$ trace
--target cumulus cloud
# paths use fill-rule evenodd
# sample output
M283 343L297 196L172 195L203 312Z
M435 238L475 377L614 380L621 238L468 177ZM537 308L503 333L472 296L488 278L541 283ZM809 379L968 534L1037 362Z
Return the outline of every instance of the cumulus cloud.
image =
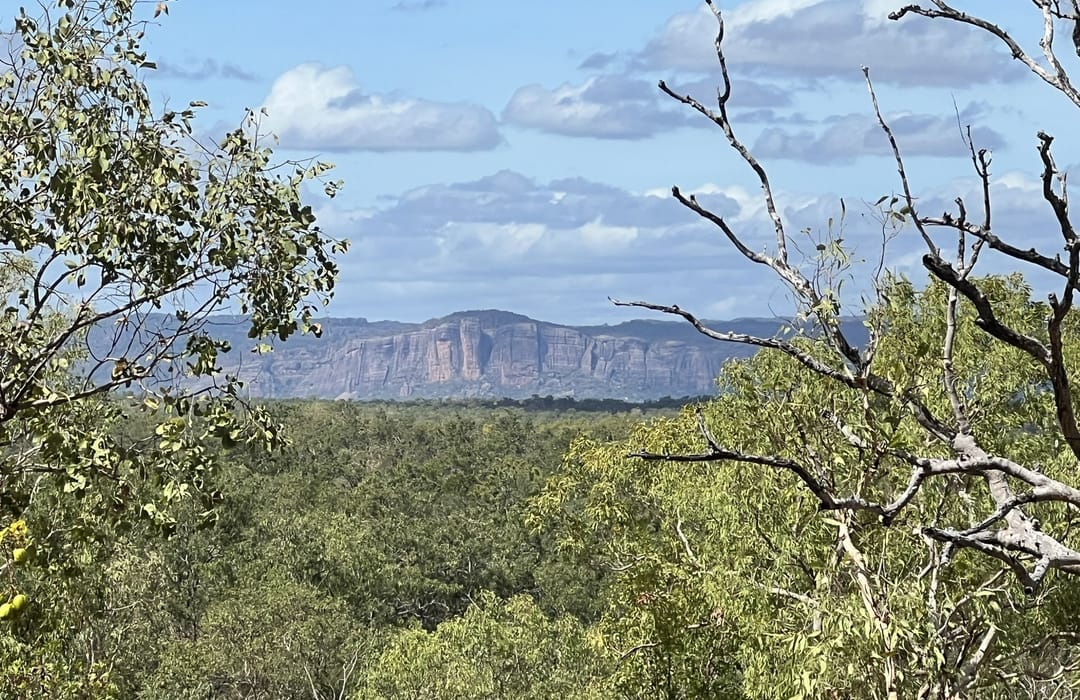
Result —
M434 184L416 188L401 193L365 222L365 226L372 235L405 236L439 235L447 221L467 227L482 223L509 227L527 223L537 223L552 231L578 231L586 225L599 223L617 227L639 227L653 229L683 225L693 218L665 191L636 194L623 189L581 178L564 178L541 184L518 172L505 170L473 181L449 184ZM718 204L725 214L738 214L738 203L730 199Z
M781 113L772 109L740 110L733 117L733 121L738 124L774 124L809 125L815 122L802 113Z
M865 114L848 114L829 118L823 131L804 130L795 132L776 127L766 128L759 136L752 150L758 157L796 160L818 163L846 163L867 155L892 155L891 148L875 117ZM955 115L947 116L907 113L886 117L903 155L920 156L962 157L968 152ZM997 149L1004 147L1005 139L990 127L979 126L972 129L972 138L978 148ZM961 121L967 115L961 113Z
M538 85L525 86L516 91L503 111L503 120L509 124L567 136L612 139L635 139L646 138L663 131L684 126L701 124L701 120L695 119L685 110L664 104L657 87L648 81L620 75L603 75L590 78L581 85L565 84L552 90Z
M585 178L565 178L542 182L510 170L466 182L420 186L387 199L380 207L351 216L326 216L326 231L352 239L353 247L343 262L342 300L353 298L377 305L374 312L362 306L347 310L337 303L335 312L416 320L466 308L505 308L543 318L571 322L614 322L627 316L609 306L606 297L644 298L693 306L711 314L730 309L732 316L790 312L783 287L738 256L713 226L676 203L667 188L637 193ZM735 225L754 249L768 249L775 238L756 189L708 184L684 190L696 193L700 201ZM785 204L803 205L803 198L784 196Z
M567 323L616 321L627 316L607 305L606 296L645 299L682 306L716 318L792 313L791 299L781 283L737 254L716 228L678 205L667 190L632 192L588 179L570 178L541 182L515 171L502 171L473 181L417 187L387 199L381 207L360 212L319 215L328 233L352 238L353 248L342 261L344 282L334 313L419 320L467 308L503 308ZM1006 173L992 180L995 232L1005 240L1024 247L1034 245L1052 255L1061 248L1060 235L1033 174ZM751 249L769 251L774 245L774 234L758 188L705 184L690 190L731 224ZM793 264L801 262L799 249L813 256L813 242L832 224L839 230L840 208L838 195L777 191L776 199L793 240ZM848 193L844 238L862 264L846 287L850 312L860 312L860 293L869 293L869 279L882 243L881 227L859 197L876 198L876 193ZM955 211L954 197L963 196L973 217L979 218L979 181L974 176L915 191L924 212ZM922 281L921 256L925 250L919 236L907 229L889 244L889 267ZM990 251L983 252L982 272L1015 270L1017 265ZM932 232L942 247L955 245L948 231Z
M318 64L311 63L298 66L281 75L274 83L264 105L269 115L266 126L279 136L285 147L309 150L342 151L476 151L494 149L502 141L495 116L483 106L466 103L445 103L416 98L365 93L348 67L326 68Z
M399 11L422 11L445 7L447 4L446 0L400 0L391 8Z
M732 79L732 95L737 97L738 106L748 108L765 108L786 107L792 104L791 89L765 82L743 79ZM677 93L690 95L707 104L711 102L717 93L719 82L714 78L706 78L688 82L668 81L669 86Z
M258 79L256 75L232 63L221 63L211 58L205 58L200 61L191 59L182 62L158 61L155 75L163 78L196 81L215 79L235 80L245 82L253 82Z
M868 65L876 81L908 85L935 85L952 86L1018 79L1024 72L991 36L956 23L912 18L898 22L886 21L881 0L765 0L758 2L746 2L725 13L725 52L733 72L786 77L862 79L861 66ZM700 71L716 71L717 63L713 43L716 33L716 20L706 8L675 15L636 57L639 64L649 69Z
M698 274L716 282L716 271L734 267L710 226L672 200L669 192L637 193L582 178L564 178L541 183L515 171L501 171L480 179L452 184L433 184L400 193L375 210L353 217L327 216L327 231L353 239L353 248L343 262L344 278L363 281L363 299L382 289L378 307L392 310L397 303L427 309L419 315L434 315L464 308L497 307L544 316L563 304L569 311L558 320L601 320L601 316L582 315L581 305L608 312L607 296L645 294L664 291L648 277ZM740 204L717 190L704 195L709 204L734 220L740 216ZM400 311L396 315L408 319L419 314Z
M586 57L578 66L579 69L588 70L602 70L617 62L619 57L617 53L611 52L595 52Z

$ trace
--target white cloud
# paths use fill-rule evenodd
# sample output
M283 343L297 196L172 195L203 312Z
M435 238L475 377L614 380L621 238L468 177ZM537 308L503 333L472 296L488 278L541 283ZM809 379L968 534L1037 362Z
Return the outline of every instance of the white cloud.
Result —
M1015 79L1024 74L993 37L953 22L914 19L895 22L883 18L884 0L763 0L759 2L745 2L725 12L725 52L733 71L740 75L754 74L808 78L862 79L861 66L870 66L876 81L910 85L965 85ZM717 30L715 18L705 9L675 15L637 57L646 68L667 70L716 71L717 64L713 43Z
M738 205L738 213L733 219L737 221L746 221L765 214L765 203L761 195L760 190L752 192L741 186L734 186L720 187L713 185L715 191L733 199ZM709 186L703 186L700 191L708 191Z
M692 120L688 112L670 107L652 82L619 75L593 76L580 85L565 84L551 90L539 85L526 85L516 91L503 111L503 119L509 124L567 136L618 139L645 138L668 129L701 124L700 120Z
M443 278L471 277L484 269L497 270L503 281L520 274L599 274L630 273L646 261L657 269L699 266L708 258L699 256L712 235L710 228L668 196L662 198L634 193L582 179L566 179L543 184L516 173L504 171L471 182L426 185L403 193L369 216L353 217L350 230L331 232L354 239L356 257L373 263L369 272L377 278L418 276L418 270ZM708 201L725 215L737 213L734 201L716 193Z
M496 119L487 108L467 103L444 103L415 98L363 93L349 67L325 68L317 63L301 64L281 75L274 83L264 105L269 115L265 125L280 137L284 147L308 150L343 151L472 151L492 149L501 142Z
M820 4L824 0L755 0L751 2L744 2L731 12L730 21L725 16L725 23L732 28L754 23L770 21L780 18L789 18L804 9ZM701 12L707 15L709 20L712 21L712 13L703 7Z
M1024 192L1041 192L1042 188L1042 183L1019 171L1010 171L999 176L994 180L995 184L1003 188Z
M901 5L894 0L862 0L863 4L862 12L867 23L871 25L882 25L893 21L889 19L889 14L897 10Z
M470 182L425 185L389 199L375 211L335 219L348 229L328 232L353 239L353 248L343 260L342 300L352 297L379 310L335 304L335 313L419 320L467 308L505 308L539 317L574 322L616 318L605 302L607 296L675 303L714 318L791 313L789 296L781 282L739 256L716 228L674 202L666 188L635 193L588 180L568 179L545 183L505 170ZM1061 249L1061 236L1040 193L1037 176L1008 172L993 179L995 232L1012 244L1037 247L1051 255ZM703 203L727 219L751 249L772 250L775 236L757 188L708 183L692 189ZM862 197L872 202L879 192L846 192L847 212L843 236L857 258L868 261L846 288L855 313L881 246L880 226L859 203ZM775 195L790 234L801 243L804 228L819 234L840 214L839 195L777 191ZM929 188L917 186L915 194L924 212L955 211L954 197L963 196L972 219L980 217L978 179L971 177ZM908 229L889 245L888 265L921 280L922 239ZM983 252L982 272L1014 271L1019 266L991 251ZM954 246L948 230L933 233L941 246ZM792 246L793 263L799 264L799 252Z
M638 236L638 228L631 226L612 226L604 225L600 217L580 227L580 232L585 243L593 249L603 249L611 246L622 247L634 241Z
M717 300L709 302L698 312L703 318L716 319L729 319L739 315L740 311L745 309L745 300L737 296L728 296Z
M796 160L817 163L851 162L864 155L892 156L892 149L875 116L868 114L847 114L830 118L824 130L801 130L796 132L775 127L764 129L751 149L758 157ZM902 153L906 156L964 157L968 152L955 115L944 116L910 113L899 113L885 116L896 138ZM977 126L972 129L972 136L977 148L999 149L1005 145L1004 137L986 126ZM961 112L961 124L966 119L977 118L979 109Z
M485 257L497 262L517 261L529 253L546 234L546 226L536 223L508 223L472 222L466 225L450 222L444 229L444 236L441 240L444 250L453 255L461 240L474 239L483 245Z

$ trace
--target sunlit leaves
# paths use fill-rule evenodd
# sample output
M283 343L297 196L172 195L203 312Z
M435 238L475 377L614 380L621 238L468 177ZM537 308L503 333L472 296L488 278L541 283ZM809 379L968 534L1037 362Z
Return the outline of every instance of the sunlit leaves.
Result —
M35 17L21 10L9 37L15 53L0 81L0 210L6 224L0 236L0 277L7 306L0 328L0 344L5 350L0 375L0 416L19 423L13 430L46 447L33 456L34 468L68 474L67 488L82 491L97 477L122 478L117 465L161 457L137 452L89 459L85 470L70 448L56 446L108 428L110 419L82 423L72 436L55 437L74 409L67 407L103 391L128 389L149 410L163 412L166 427L194 412L195 420L157 445L180 462L208 434L232 444L259 436L268 445L279 443L273 425L259 424L256 410L225 418L238 404L237 379L220 374L219 355L231 350L204 327L210 314L219 311L246 313L253 339L272 335L282 340L310 326L310 317L330 298L337 270L332 257L346 246L325 236L316 225L311 207L299 201L304 182L324 177L328 164L292 163L293 178L279 177L253 112L217 144L195 138L193 122L205 102L193 101L186 109L155 114L141 77L153 66L140 47L142 36L135 3L124 0L102 0L86 3L62 3L63 11Z
M208 514L219 496L209 484L219 446L281 447L285 438L264 410L246 405L238 378L221 373L220 356L232 348L216 338L208 319L215 313L242 313L256 343L306 330L331 296L337 271L333 258L347 246L323 234L300 193L306 182L324 180L329 164L276 162L253 112L215 143L194 126L204 101L164 113L153 106L143 79L155 66L141 46L150 10L131 0L61 1L35 15L21 9L4 36L9 52L0 71L0 294L0 470L3 476L0 523L23 517L35 531L35 547L48 574L34 594L30 610L41 619L34 632L45 640L69 572L88 552L104 552L119 534L140 528L168 535L186 508ZM0 680L0 694L28 693L51 697L67 681L106 693L110 685L95 664L73 665L63 679L42 678L18 691L30 671L13 662ZM21 615L5 659L31 659L28 615ZM141 432L128 430L133 413L144 413L151 421ZM154 16L167 15L167 4L157 3Z
M412 697L417 696L443 699L530 698L538 700L552 697L605 698L612 696L602 649L596 648L579 621L567 616L552 620L526 595L503 601L486 592L461 617L444 623L432 634L416 628L399 631L378 655L369 661L370 667L361 680L356 698Z
M654 454L697 454L709 451L696 412L723 446L747 453L797 460L837 493L888 502L907 487L912 467L890 450L946 457L948 447L929 441L907 407L812 374L783 353L765 351L724 367L717 398L674 419L658 419L642 426L630 439L612 443L578 440L536 504L531 522L550 531L567 550L595 556L609 566L614 580L599 630L613 649L632 650L617 672L630 687L643 687L664 673L685 695L701 695L707 669L724 669L714 680L733 684L753 698L884 697L885 676L892 673L901 697L916 696L925 687L949 688L985 634L996 629L995 655L982 661L987 697L1012 697L1016 671L1044 666L1036 648L1062 631L1061 611L1080 604L1080 589L1070 576L1057 579L1052 592L1033 604L1001 570L996 559L963 555L945 561L941 547L919 534L926 525L966 527L984 517L989 499L981 479L953 476L926 482L916 499L890 527L883 527L872 513L819 512L817 500L792 472L741 462L648 462L627 456L643 450ZM1013 349L993 340L974 323L974 310L961 303L953 364L962 400L982 444L1062 475L1076 463L1057 436L1054 407L1038 366ZM872 368L901 392L915 396L936 415L952 415L942 379L945 289L936 283L920 291L904 279L885 278L880 305L870 309L866 324L881 330ZM1018 276L978 280L1004 321L1021 332L1045 338L1046 306L1030 300L1030 290ZM794 342L814 356L835 357L825 343L803 336ZM1076 645L1053 643L1058 663L1076 663ZM1030 512L1047 514L1043 522L1061 521L1061 508L1047 504ZM1067 347L1077 347L1077 328L1070 324ZM838 421L857 439L853 442L836 429Z

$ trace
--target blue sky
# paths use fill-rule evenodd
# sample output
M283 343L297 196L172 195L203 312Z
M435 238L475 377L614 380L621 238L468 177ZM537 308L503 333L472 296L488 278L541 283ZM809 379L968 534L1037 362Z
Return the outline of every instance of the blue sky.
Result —
M752 177L715 127L658 92L658 78L708 101L719 78L712 46L716 24L701 2L425 0L292 1L276 0L175 0L144 44L161 68L148 76L155 99L181 105L203 99L202 129L214 132L239 123L244 107L266 107L283 157L319 156L334 163L346 187L332 203L313 190L311 197L326 232L352 241L331 315L418 321L465 309L500 308L565 323L616 323L638 314L610 306L608 295L677 304L713 319L791 313L791 300L776 281L738 257L710 227L670 200L670 186L701 192L756 247L772 239ZM869 65L883 109L896 130L923 210L941 212L957 196L974 197L976 184L957 129L957 116L974 130L977 146L992 148L998 233L1015 241L1059 245L1037 190L1036 130L1055 133L1059 164L1079 162L1073 107L1011 59L1002 45L970 28L916 17L893 23L884 17L902 3L879 0L750 0L720 3L728 24L727 43L735 92L729 104L737 133L766 164L791 231L823 229L847 201L845 239L863 258L876 258L882 234L865 204L899 189L885 139L876 128L860 65ZM1035 53L1042 20L1030 2L967 2L967 6L1004 25ZM889 244L891 266L918 277L919 246L909 230ZM853 289L861 289L865 271L857 269ZM985 271L1005 268L989 259Z

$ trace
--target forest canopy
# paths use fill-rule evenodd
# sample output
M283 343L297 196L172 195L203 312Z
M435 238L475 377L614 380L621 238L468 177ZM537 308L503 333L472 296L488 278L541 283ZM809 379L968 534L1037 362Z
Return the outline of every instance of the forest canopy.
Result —
M1073 532L1080 501L1080 437L1073 397L1080 335L1074 301L1080 282L1080 241L1071 221L1066 174L1055 161L1051 134L1032 134L1039 200L1053 216L1061 248L1037 250L994 229L991 155L962 130L980 197L943 214L926 212L905 167L903 139L892 131L865 69L869 100L898 170L898 192L876 202L884 231L921 240L926 282L892 271L888 247L871 273L869 298L853 302L841 293L853 258L832 228L801 258L764 165L740 139L727 109L739 100L726 64L724 15L714 3L718 91L710 103L661 83L659 90L710 124L757 180L774 239L763 249L681 187L672 194L692 216L712 223L734 256L773 276L799 307L788 332L769 338L713 331L685 303L615 302L678 316L717 341L750 345L760 352L725 365L715 394L681 408L562 401L542 396L521 403L412 405L306 401L254 404L218 361L224 352L265 353L295 334L319 334L317 316L333 295L344 243L322 232L304 195L313 182L333 197L328 163L276 160L254 109L218 138L195 127L202 103L164 112L152 106L144 75L155 67L139 43L150 18L168 14L168 3L63 0L33 16L22 10L7 33L0 77L0 283L5 299L0 344L0 696L18 698L640 698L1074 698L1080 686L1080 557ZM1034 0L1044 26L1036 54L995 24L936 1L897 9L892 21L955 22L994 39L1056 98L1080 106L1059 51L1080 53L1080 4ZM216 313L243 315L250 347L234 348L213 334ZM839 320L853 311L863 320L870 340L854 343ZM1037 296L1023 273L1034 269L1054 280L1055 293ZM1010 274L981 274L991 255L1010 264Z

